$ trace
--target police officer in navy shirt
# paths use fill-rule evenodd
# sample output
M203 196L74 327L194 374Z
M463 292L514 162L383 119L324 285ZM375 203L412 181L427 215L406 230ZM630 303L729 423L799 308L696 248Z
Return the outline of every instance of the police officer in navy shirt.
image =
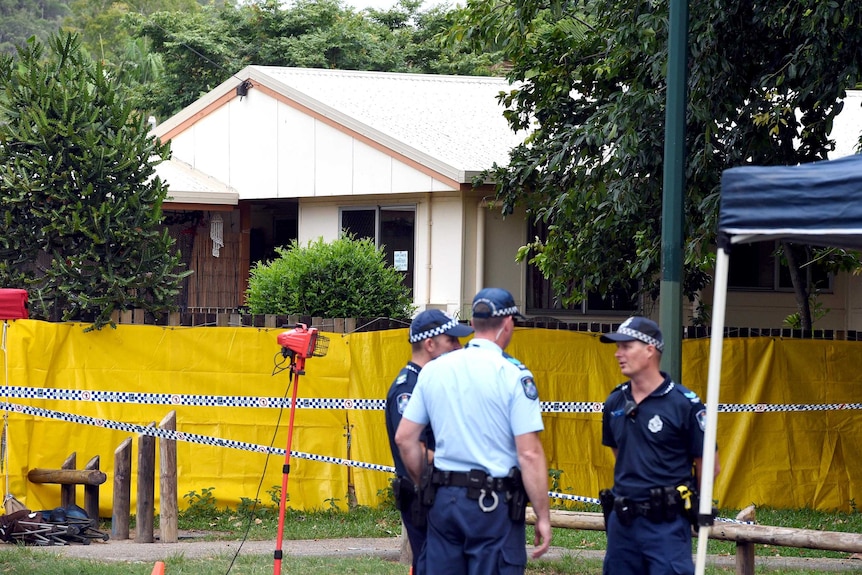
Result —
M462 347L459 338L473 334L473 329L435 309L429 309L418 314L411 323L408 340L411 345L411 359L394 380L387 394L385 411L388 436L396 471L396 479L393 483L393 490L411 548L413 563L413 572L417 571L416 564L425 541L426 526L425 521L425 511L415 496L416 490L397 449L394 437L404 411L411 397L420 371L425 364L443 354ZM435 449L434 436L431 427L426 427L421 438L426 460L431 463Z
M664 343L659 326L649 319L635 316L628 319L614 332L602 335L601 342L617 344L615 355L623 375L631 379L613 389L604 404L602 442L613 450L615 458L613 491L600 494L606 519L607 547L603 570L604 575L665 575L694 574L691 539L692 518L698 513L694 492L699 481L706 413L703 403L695 393L672 381L659 367ZM715 475L720 471L716 457Z
M396 443L412 478L418 483L422 477L422 498L430 504L426 545L418 564L419 575L519 575L524 573L527 559L524 514L527 498L532 504L536 517L533 558L539 557L547 551L551 541L547 463L539 435L543 428L537 389L531 373L521 362L504 353L514 331L514 316L520 315L511 294L500 287L480 290L473 300L471 322L476 334L465 348L443 355L424 367L396 434ZM433 427L436 441L434 464L430 476L425 468L420 440L422 431L429 424ZM433 495L428 502L427 489L430 485Z

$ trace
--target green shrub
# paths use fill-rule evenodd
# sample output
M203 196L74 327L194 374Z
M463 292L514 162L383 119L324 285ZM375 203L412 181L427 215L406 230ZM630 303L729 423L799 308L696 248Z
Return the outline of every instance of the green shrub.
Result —
M276 248L278 257L271 262L258 264L251 270L247 294L247 304L251 313L298 315L333 318L360 317L386 317L402 319L410 317L413 311L410 289L404 285L400 272L386 264L384 252L368 239L357 239L346 236L329 243L320 238L302 247L295 239L288 248Z

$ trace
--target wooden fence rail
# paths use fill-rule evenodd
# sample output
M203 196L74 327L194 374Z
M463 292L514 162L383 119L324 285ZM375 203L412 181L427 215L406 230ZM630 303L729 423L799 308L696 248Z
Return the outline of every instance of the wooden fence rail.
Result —
M738 547L736 558L736 575L754 575L755 557L753 551L753 544L761 544L852 553L862 553L862 534L778 527L743 523L717 522L711 527L709 536L711 539L736 542ZM560 528L605 531L603 513L593 512L575 512L559 510L551 510L551 527ZM527 523L535 524L535 517L532 508L528 507L526 517Z
M76 489L78 485L84 485L84 510L91 519L97 522L99 510L99 486L103 484L107 478L106 474L100 471L100 456L95 456L88 461L84 468L80 470L76 469L76 452L72 452L67 458L59 469L53 469L33 468L28 473L28 480L34 483L45 484L59 484L61 488L61 506L66 507L76 505Z

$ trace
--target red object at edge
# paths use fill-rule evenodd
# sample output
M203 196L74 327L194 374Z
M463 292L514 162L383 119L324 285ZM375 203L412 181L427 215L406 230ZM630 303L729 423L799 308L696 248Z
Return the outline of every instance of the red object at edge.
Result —
M28 294L26 290L9 288L0 288L0 320L19 319L28 319L27 305L28 299Z

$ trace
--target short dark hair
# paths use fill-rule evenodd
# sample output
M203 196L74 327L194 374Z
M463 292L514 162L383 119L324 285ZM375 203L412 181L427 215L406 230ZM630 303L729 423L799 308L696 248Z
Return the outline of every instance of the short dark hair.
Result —
M480 332L494 330L500 328L506 318L512 316L499 316L495 317L490 317L486 318L472 317L472 324L475 330Z

